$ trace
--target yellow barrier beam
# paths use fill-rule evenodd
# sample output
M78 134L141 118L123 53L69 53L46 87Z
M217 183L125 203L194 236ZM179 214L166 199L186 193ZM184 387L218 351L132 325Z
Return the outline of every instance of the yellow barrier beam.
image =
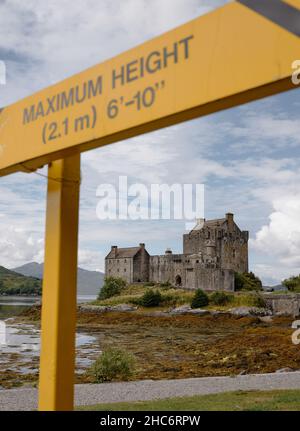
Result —
M39 391L39 410L73 410L75 349L77 258L79 197L80 179L80 154L65 159L53 162L49 167L47 199L46 230L45 259L42 300L41 349Z
M291 79L294 70L291 64L300 57L300 3L295 1L287 3L276 0L240 0L228 4L143 44L39 92L3 109L0 113L0 176L22 170L35 169L54 160L184 121L284 91L296 88Z

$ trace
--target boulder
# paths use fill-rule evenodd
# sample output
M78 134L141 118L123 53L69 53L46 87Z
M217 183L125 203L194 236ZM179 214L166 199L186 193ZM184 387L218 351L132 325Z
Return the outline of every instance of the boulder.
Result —
M125 312L134 311L138 308L137 307L130 304L118 304L118 305L106 307L109 309L106 311L112 311Z
M249 316L251 315L250 311L251 307L242 306L240 307L235 307L228 310L229 313L236 316L240 316L244 317L245 316Z
M192 309L188 311L188 314L199 315L205 315L209 314L209 311L208 310L204 310L200 308L196 309Z
M186 314L191 311L191 307L188 305L184 305L180 306L171 310L170 310L169 314L175 315Z
M130 304L120 304L112 306L108 306L92 305L87 304L83 305L79 305L77 309L81 312L85 312L100 313L113 311L118 312L125 312L134 311L138 308L137 307Z
M269 315L267 316L260 316L259 318L261 322L267 323L271 323L273 321L273 317Z
M264 317L271 316L272 316L273 313L272 312L270 309L263 307L251 307L250 312L252 316Z
M218 316L223 315L223 316L227 314L228 316L229 312L228 311L212 310L209 311L212 316Z
M107 306L89 305L85 304L87 305L80 305L78 306L78 310L79 312L96 313L100 313L98 314L108 311L108 307Z
M242 306L240 307L235 307L228 310L229 313L233 315L244 317L249 316L262 316L260 317L266 316L270 316L273 314L272 313L269 309L265 308L252 307L246 306Z

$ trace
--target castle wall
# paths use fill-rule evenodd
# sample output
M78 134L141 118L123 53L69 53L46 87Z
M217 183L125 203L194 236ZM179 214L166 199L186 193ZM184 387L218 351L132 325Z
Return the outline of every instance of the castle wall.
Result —
M222 267L226 269L231 269L237 272L248 272L248 246L247 242L239 236L234 236L225 238L221 245Z
M206 264L199 260L199 256L195 255L172 255L150 256L150 271L149 280L157 283L168 282L175 286L190 289L196 289L200 288L204 290L223 290L234 291L234 271L225 269L217 268L215 264Z
M267 307L271 309L273 313L281 313L286 315L290 315L294 317L300 316L300 294L290 294L288 295L272 294L264 294L264 299L266 303Z
M230 291L234 291L234 271L230 270L224 270L216 268L207 268L204 270L201 268L197 268L195 276L196 281L195 288L205 290L210 290L214 291L221 290Z
M126 282L131 283L133 282L133 259L131 258L121 258L117 259L111 258L105 260L105 275L108 276L119 277L123 278Z
M150 256L144 248L142 248L133 259L133 282L145 282L149 281L149 260Z
M149 277L150 281L157 282L169 282L174 285L184 285L184 273L182 265L183 260L184 256L179 254L174 255L172 254L166 254L164 255L150 256L150 266ZM180 283L178 283L180 276Z

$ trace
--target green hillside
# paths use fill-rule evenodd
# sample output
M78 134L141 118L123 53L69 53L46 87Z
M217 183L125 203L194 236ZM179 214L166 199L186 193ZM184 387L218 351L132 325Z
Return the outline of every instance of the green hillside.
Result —
M1 266L0 267L0 295L41 295L41 280L37 278L33 277L27 276L22 275L14 271L9 270Z

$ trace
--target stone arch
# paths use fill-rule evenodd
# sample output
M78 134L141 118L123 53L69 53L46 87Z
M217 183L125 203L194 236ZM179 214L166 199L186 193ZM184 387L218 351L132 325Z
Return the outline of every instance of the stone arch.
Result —
M178 274L175 278L175 282L176 286L181 286L182 284L182 279L180 275Z

